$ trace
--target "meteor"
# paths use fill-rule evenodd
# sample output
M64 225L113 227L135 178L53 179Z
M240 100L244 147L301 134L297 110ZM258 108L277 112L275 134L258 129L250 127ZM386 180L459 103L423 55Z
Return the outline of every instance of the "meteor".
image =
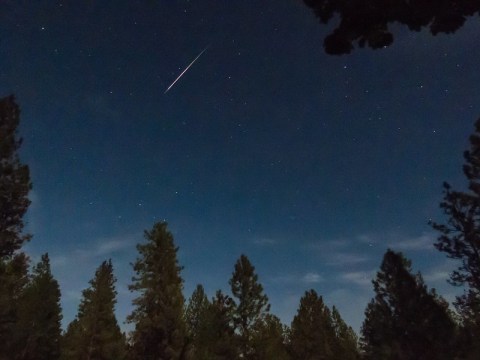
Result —
M173 82L166 90L164 93L165 95L175 84L186 72L200 57L210 46L209 44L208 46L203 49L191 63L187 66Z

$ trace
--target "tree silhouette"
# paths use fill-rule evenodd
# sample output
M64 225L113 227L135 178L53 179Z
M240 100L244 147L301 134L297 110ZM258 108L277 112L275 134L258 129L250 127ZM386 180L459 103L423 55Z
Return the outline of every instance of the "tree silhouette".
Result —
M340 314L337 308L333 305L331 313L331 320L333 329L335 336L335 343L333 347L334 358L344 360L356 360L360 358L358 344L358 340L357 336L352 328L345 323Z
M211 301L207 301L203 289L197 288L192 296L187 311L187 327L189 331L189 336L193 346L190 345L187 359L198 360L228 360L237 359L237 351L235 333L233 321L234 304L232 299L218 290ZM194 334L191 333L194 328L195 330Z
M140 296L133 300L134 310L126 320L136 326L131 337L132 347L132 354L134 359L149 360L163 359L168 360L181 358L185 348L184 298L182 293L183 283L180 273L182 267L178 265L177 256L178 249L174 244L173 235L168 231L166 222L159 222L154 225L151 231L145 231L146 243L137 245L140 256L133 265L136 275L133 279L133 284L129 287L131 291L139 292Z
M31 238L30 235L22 233L24 225L23 218L30 204L28 197L31 186L28 166L20 163L18 156L18 151L22 143L22 139L17 138L17 130L19 123L20 110L13 96L0 99L0 259L7 257L11 257L16 250L19 250L23 243Z
M334 359L334 350L335 336L330 311L323 301L323 298L317 294L315 290L312 289L306 292L300 300L300 304L296 314L291 324L289 348L290 355L293 360L316 359Z
M79 360L88 359L111 360L121 360L125 358L126 354L126 344L124 335L121 332L114 313L116 301L116 296L115 285L116 280L113 274L113 267L110 260L102 263L96 271L94 277L90 282L91 286L82 292L82 298L76 319L69 325L63 341L62 350L62 360Z
M393 35L389 29L389 25L395 22L408 26L409 30L418 31L427 26L433 35L440 33L453 33L462 27L468 17L480 12L480 0L440 0L436 1L416 0L304 0L305 4L312 9L314 13L324 25L333 19L340 16L340 24L324 40L325 51L329 54L347 54L352 51L354 41L361 47L367 46L373 49L383 48L392 44L394 39Z
M17 354L16 339L18 339L20 330L18 324L20 302L25 288L28 283L28 259L25 254L21 253L14 255L11 259L4 261L0 260L0 337L1 341L0 352L0 360L10 360L13 355Z
M26 287L19 301L18 320L18 331L19 337L17 340L18 351L17 349L18 358L24 360L54 360L59 358L60 354L61 324L62 316L60 302L61 296L58 282L52 277L48 254L43 254L41 260L33 269L33 275L31 280Z
M450 282L455 285L466 285L467 289L464 295L457 297L456 304L457 309L461 315L465 327L469 329L466 333L472 340L472 353L480 351L480 294L480 118L475 125L475 131L470 137L470 149L464 153L465 163L463 170L468 182L469 192L454 191L449 184L444 183L444 198L440 205L448 219L446 224L432 222L432 226L441 233L434 246L440 251L446 253L449 258L456 259L460 262L458 268L451 273Z
M260 320L269 310L268 298L263 292L263 287L258 281L258 276L255 272L255 268L250 262L246 256L242 254L236 263L232 277L229 282L233 296L236 300L234 303L234 322L239 334L239 339L240 353L243 358L248 359L255 357L254 350L252 347L252 342L255 323Z
M20 111L13 96L0 98L0 339L2 339L2 346L0 346L0 359L10 359L14 353L14 337L18 332L18 307L20 298L28 279L28 258L25 254L17 252L25 241L29 240L31 236L22 232L24 227L23 218L30 203L28 196L31 186L28 166L23 164L19 161L18 152L22 142L17 136L17 130L20 119Z
M286 345L286 328L277 316L270 314L266 314L263 318L256 322L254 327L253 342L253 346L255 350L255 353L258 359L267 359L286 360L290 359Z
M202 285L198 284L191 297L188 302L185 315L187 338L189 345L189 352L193 359L208 359L212 356L208 350L208 345L209 341L205 338L208 338L209 327L208 320L211 305L206 295Z
M434 290L428 291L420 275L411 275L411 263L401 254L389 250L385 253L381 267L374 282L375 297L368 305L365 312L366 316L362 328L362 344L365 359L430 359L445 360L455 358L455 336L456 326L450 315L447 302L437 295Z

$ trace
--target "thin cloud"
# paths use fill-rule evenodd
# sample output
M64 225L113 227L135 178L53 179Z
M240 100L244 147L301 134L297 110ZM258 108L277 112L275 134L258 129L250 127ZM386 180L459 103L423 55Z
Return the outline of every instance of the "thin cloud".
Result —
M379 242L377 241L379 240L375 238L371 235L365 234L361 234L363 235L358 235L356 238L357 241L361 243L367 244L371 244Z
M429 282L438 283L442 282L444 283L450 278L450 274L457 266L453 260L447 259L444 263L438 266L429 269L429 270L425 271L423 275L423 279L428 283Z
M318 283L323 281L323 279L321 275L317 273L311 272L309 272L303 276L302 281L306 283Z
M128 236L126 237L121 237L106 239L101 239L95 253L97 256L114 253L121 251L132 246L135 242L132 236Z
M353 272L347 272L340 275L341 279L347 282L352 283L356 285L363 286L370 286L375 272L373 271L355 271Z
M433 271L427 274L423 275L423 279L427 282L432 282L447 281L450 277L450 275L448 271L445 271L440 270L436 271Z
M142 235L136 234L129 234L127 235L122 235L105 238L100 238L96 241L94 243L90 249L76 249L74 252L74 256L84 258L88 258L99 257L113 254L121 252L134 247L138 242Z
M435 243L436 237L433 233L425 233L417 237L404 239L400 239L396 241L390 242L389 246L393 249L398 250L408 250L412 251L431 250L435 249L433 245Z
M271 282L276 283L286 284L290 284L309 283L309 284L322 282L325 279L321 275L315 272L309 272L303 275L296 274L289 274L273 277L270 280Z

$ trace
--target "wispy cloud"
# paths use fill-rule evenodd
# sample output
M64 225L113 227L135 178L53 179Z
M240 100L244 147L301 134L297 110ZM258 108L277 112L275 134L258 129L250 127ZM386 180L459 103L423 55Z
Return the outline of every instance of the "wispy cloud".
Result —
M375 271L371 270L373 271L358 271L342 273L340 276L341 279L347 282L355 284L361 286L370 286L370 285L375 273Z
M107 255L111 255L119 253L135 246L141 238L141 235L137 234L129 234L123 235L124 234L115 236L97 239L88 249L77 249L73 252L75 256L83 258L90 258L99 257Z
M313 250L317 252L326 265L331 266L339 266L359 264L369 261L370 257L365 254L366 253L357 247L358 251L355 251L355 243L359 243L360 241L357 236L350 239L344 238L339 238L332 240L319 241L309 244L307 250L311 251Z
M437 271L432 271L424 275L423 277L426 282L433 282L446 281L448 280L450 276L448 271L440 270L435 270Z
M434 245L436 238L435 234L431 233L425 233L419 236L411 238L401 238L394 240L389 243L389 247L396 250L408 250L413 251L430 250L434 250Z
M302 281L306 283L318 283L323 281L323 279L321 275L317 273L311 272L309 272L303 276Z
M101 239L98 241L98 245L95 254L99 256L101 255L113 253L121 251L132 246L132 244L135 244L135 236L129 235L127 236L123 236L111 238Z
M308 272L304 275L296 274L289 274L272 277L270 280L275 283L289 284L293 284L308 283L308 284L317 283L324 281L324 279L321 274L314 272Z
M365 234L361 234L356 237L356 241L357 240L362 243L372 244L377 242L377 238L376 240L372 235Z
M443 264L433 267L423 272L423 278L427 283L431 282L436 283L445 283L450 277L450 273L459 265L450 259L446 259Z

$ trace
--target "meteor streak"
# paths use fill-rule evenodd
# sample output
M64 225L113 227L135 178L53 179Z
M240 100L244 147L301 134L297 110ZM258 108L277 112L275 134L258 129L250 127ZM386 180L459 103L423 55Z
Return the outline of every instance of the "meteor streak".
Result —
M203 49L199 54L180 74L166 90L164 93L165 95L175 84L185 73L200 57L210 46L209 44L208 46Z

